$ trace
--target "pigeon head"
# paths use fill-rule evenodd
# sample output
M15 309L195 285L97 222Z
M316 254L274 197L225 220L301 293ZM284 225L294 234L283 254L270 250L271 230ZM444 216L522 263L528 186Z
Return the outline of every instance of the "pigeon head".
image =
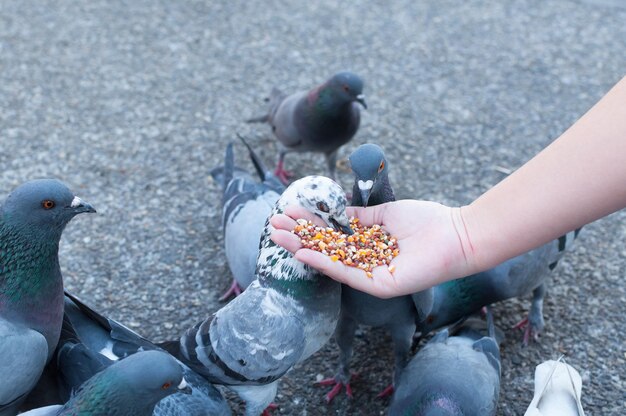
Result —
M189 392L191 391L183 377L183 372L182 368L174 358L165 352L159 351L146 351L137 353L119 361L116 365L118 366L116 375L119 379L119 383L124 385L132 391L133 396L138 397L144 397L148 400L152 399L154 403L171 394L178 392Z
M356 74L349 72L339 72L332 77L326 84L336 93L335 95L346 102L357 102L365 108L367 108L364 95L362 94L364 84L362 79Z
M372 193L377 191L383 182L382 179L387 177L388 169L388 163L382 148L374 144L363 144L356 149L349 157L350 166L355 176L355 184L358 188L361 195L363 206L367 206L368 201Z
M347 201L343 189L335 182L327 177L319 176L307 176L292 183L283 194L278 202L278 208L282 209L288 205L300 205L323 220L328 226L345 233L352 234L348 218L345 211Z
M57 180L51 179L42 179L25 182L10 193L2 207L2 216L5 224L30 235L34 237L60 237L65 225L76 215L82 213L95 213L95 209L89 204L83 201L72 193L65 184Z
M110 414L131 415L142 414L152 414L152 410L159 401L172 394L180 392L191 393L191 389L184 380L182 368L173 357L163 351L141 351L119 361L92 377L84 383L65 406L66 408L87 413L92 412L99 414L100 407L106 406Z

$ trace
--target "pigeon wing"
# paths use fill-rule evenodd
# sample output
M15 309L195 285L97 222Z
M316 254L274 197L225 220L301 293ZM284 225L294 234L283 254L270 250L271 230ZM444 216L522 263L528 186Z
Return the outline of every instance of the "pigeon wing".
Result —
M35 386L46 364L48 353L47 341L41 333L25 327L0 318L0 357L0 379L2 383L0 390L0 415L6 409L12 408Z
M298 362L304 350L305 345L304 332L301 321L282 303L290 300L271 289L260 288L255 280L248 290L217 312L214 316L190 329L181 340L183 354L192 368L201 373L211 381L220 384L233 385L269 383L279 378ZM246 319L252 315L256 319Z

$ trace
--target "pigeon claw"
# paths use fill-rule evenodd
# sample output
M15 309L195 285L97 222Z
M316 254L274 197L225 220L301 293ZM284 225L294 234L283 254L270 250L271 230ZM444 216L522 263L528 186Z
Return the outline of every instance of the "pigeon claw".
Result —
M261 416L272 416L271 413L271 411L278 409L278 405L277 405L274 403L270 403L267 408L263 411Z
M282 183L286 185L289 184L289 180L293 175L292 173L283 169L282 166L279 166L275 169L274 174Z
M227 291L218 299L221 302L225 301L231 297L231 296L235 296L235 297L239 296L242 292L242 290L238 283L233 279L233 281L231 285Z
M382 399L389 397L394 393L394 386L391 384L390 384L381 392L377 395L377 398Z
M353 394L350 382L346 383L337 380L337 378L327 378L315 383L322 386L334 386L325 396L326 402L331 403L335 397L339 394L344 386L346 390L346 396L353 400Z
M512 328L517 329L524 331L522 342L522 347L527 347L531 338L535 342L539 342L539 334L540 336L539 330L532 325L528 318L524 318Z

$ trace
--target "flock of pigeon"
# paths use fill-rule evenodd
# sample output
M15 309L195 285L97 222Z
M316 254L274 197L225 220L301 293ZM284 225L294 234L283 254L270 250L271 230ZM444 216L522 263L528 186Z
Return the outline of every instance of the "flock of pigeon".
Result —
M340 351L336 375L319 383L332 387L326 397L329 402L343 390L352 397L350 364L356 327L363 325L388 328L392 338L395 363L393 380L380 396L392 395L389 415L495 415L499 393L501 332L495 328L488 304L533 292L529 317L520 323L526 344L543 330L542 305L547 275L577 235L577 231L481 273L407 296L381 300L336 282L294 259L290 252L272 242L269 218L289 205L300 205L321 218L328 226L345 232L350 230L346 212L347 198L339 184L324 176L307 176L284 187L290 175L284 168L284 158L287 152L317 151L325 154L330 176L334 178L338 149L352 139L360 124L360 105L365 107L362 80L355 74L342 71L311 91L288 95L273 89L267 115L249 121L268 122L279 143L279 160L275 173L268 170L244 139L257 176L235 166L233 144L227 145L224 164L211 172L223 189L223 225L226 256L234 281L221 300L234 299L177 338L157 345L92 309L64 288L58 257L59 243L63 229L76 214L96 212L93 207L73 194L62 182L51 179L29 181L16 188L2 204L0 222L0 416L21 414L31 416L66 415L231 415L231 409L216 385L229 387L245 402L247 416L270 415L280 378L299 363L311 356L333 337ZM396 199L387 175L390 167L381 147L365 143L348 156L354 176L351 205L362 206L381 204ZM419 338L444 327L411 357L411 348ZM479 317L467 317L486 310L486 322Z

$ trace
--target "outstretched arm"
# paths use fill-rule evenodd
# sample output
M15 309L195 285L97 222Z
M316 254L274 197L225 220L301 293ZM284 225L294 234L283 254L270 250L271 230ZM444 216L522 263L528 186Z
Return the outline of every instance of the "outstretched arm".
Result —
M332 261L322 254L301 248L298 238L289 232L295 225L293 218L312 218L304 211L293 209L271 218L275 229L272 239L296 254L296 258L323 272L334 279L376 296L389 297L415 292L450 279L461 277L489 268L626 206L626 76L579 120L556 140L522 167L467 206L453 208L427 201L399 201L368 208L350 208L348 214L358 217L364 225L380 224L398 238L400 253L393 262L397 269L392 275L383 267L375 268L373 279L368 279L362 271Z
M460 216L466 227L464 247L468 252L472 271L490 268L509 258L527 251L561 235L618 210L626 206L626 76L590 110L556 140L532 159L469 205L460 209Z

